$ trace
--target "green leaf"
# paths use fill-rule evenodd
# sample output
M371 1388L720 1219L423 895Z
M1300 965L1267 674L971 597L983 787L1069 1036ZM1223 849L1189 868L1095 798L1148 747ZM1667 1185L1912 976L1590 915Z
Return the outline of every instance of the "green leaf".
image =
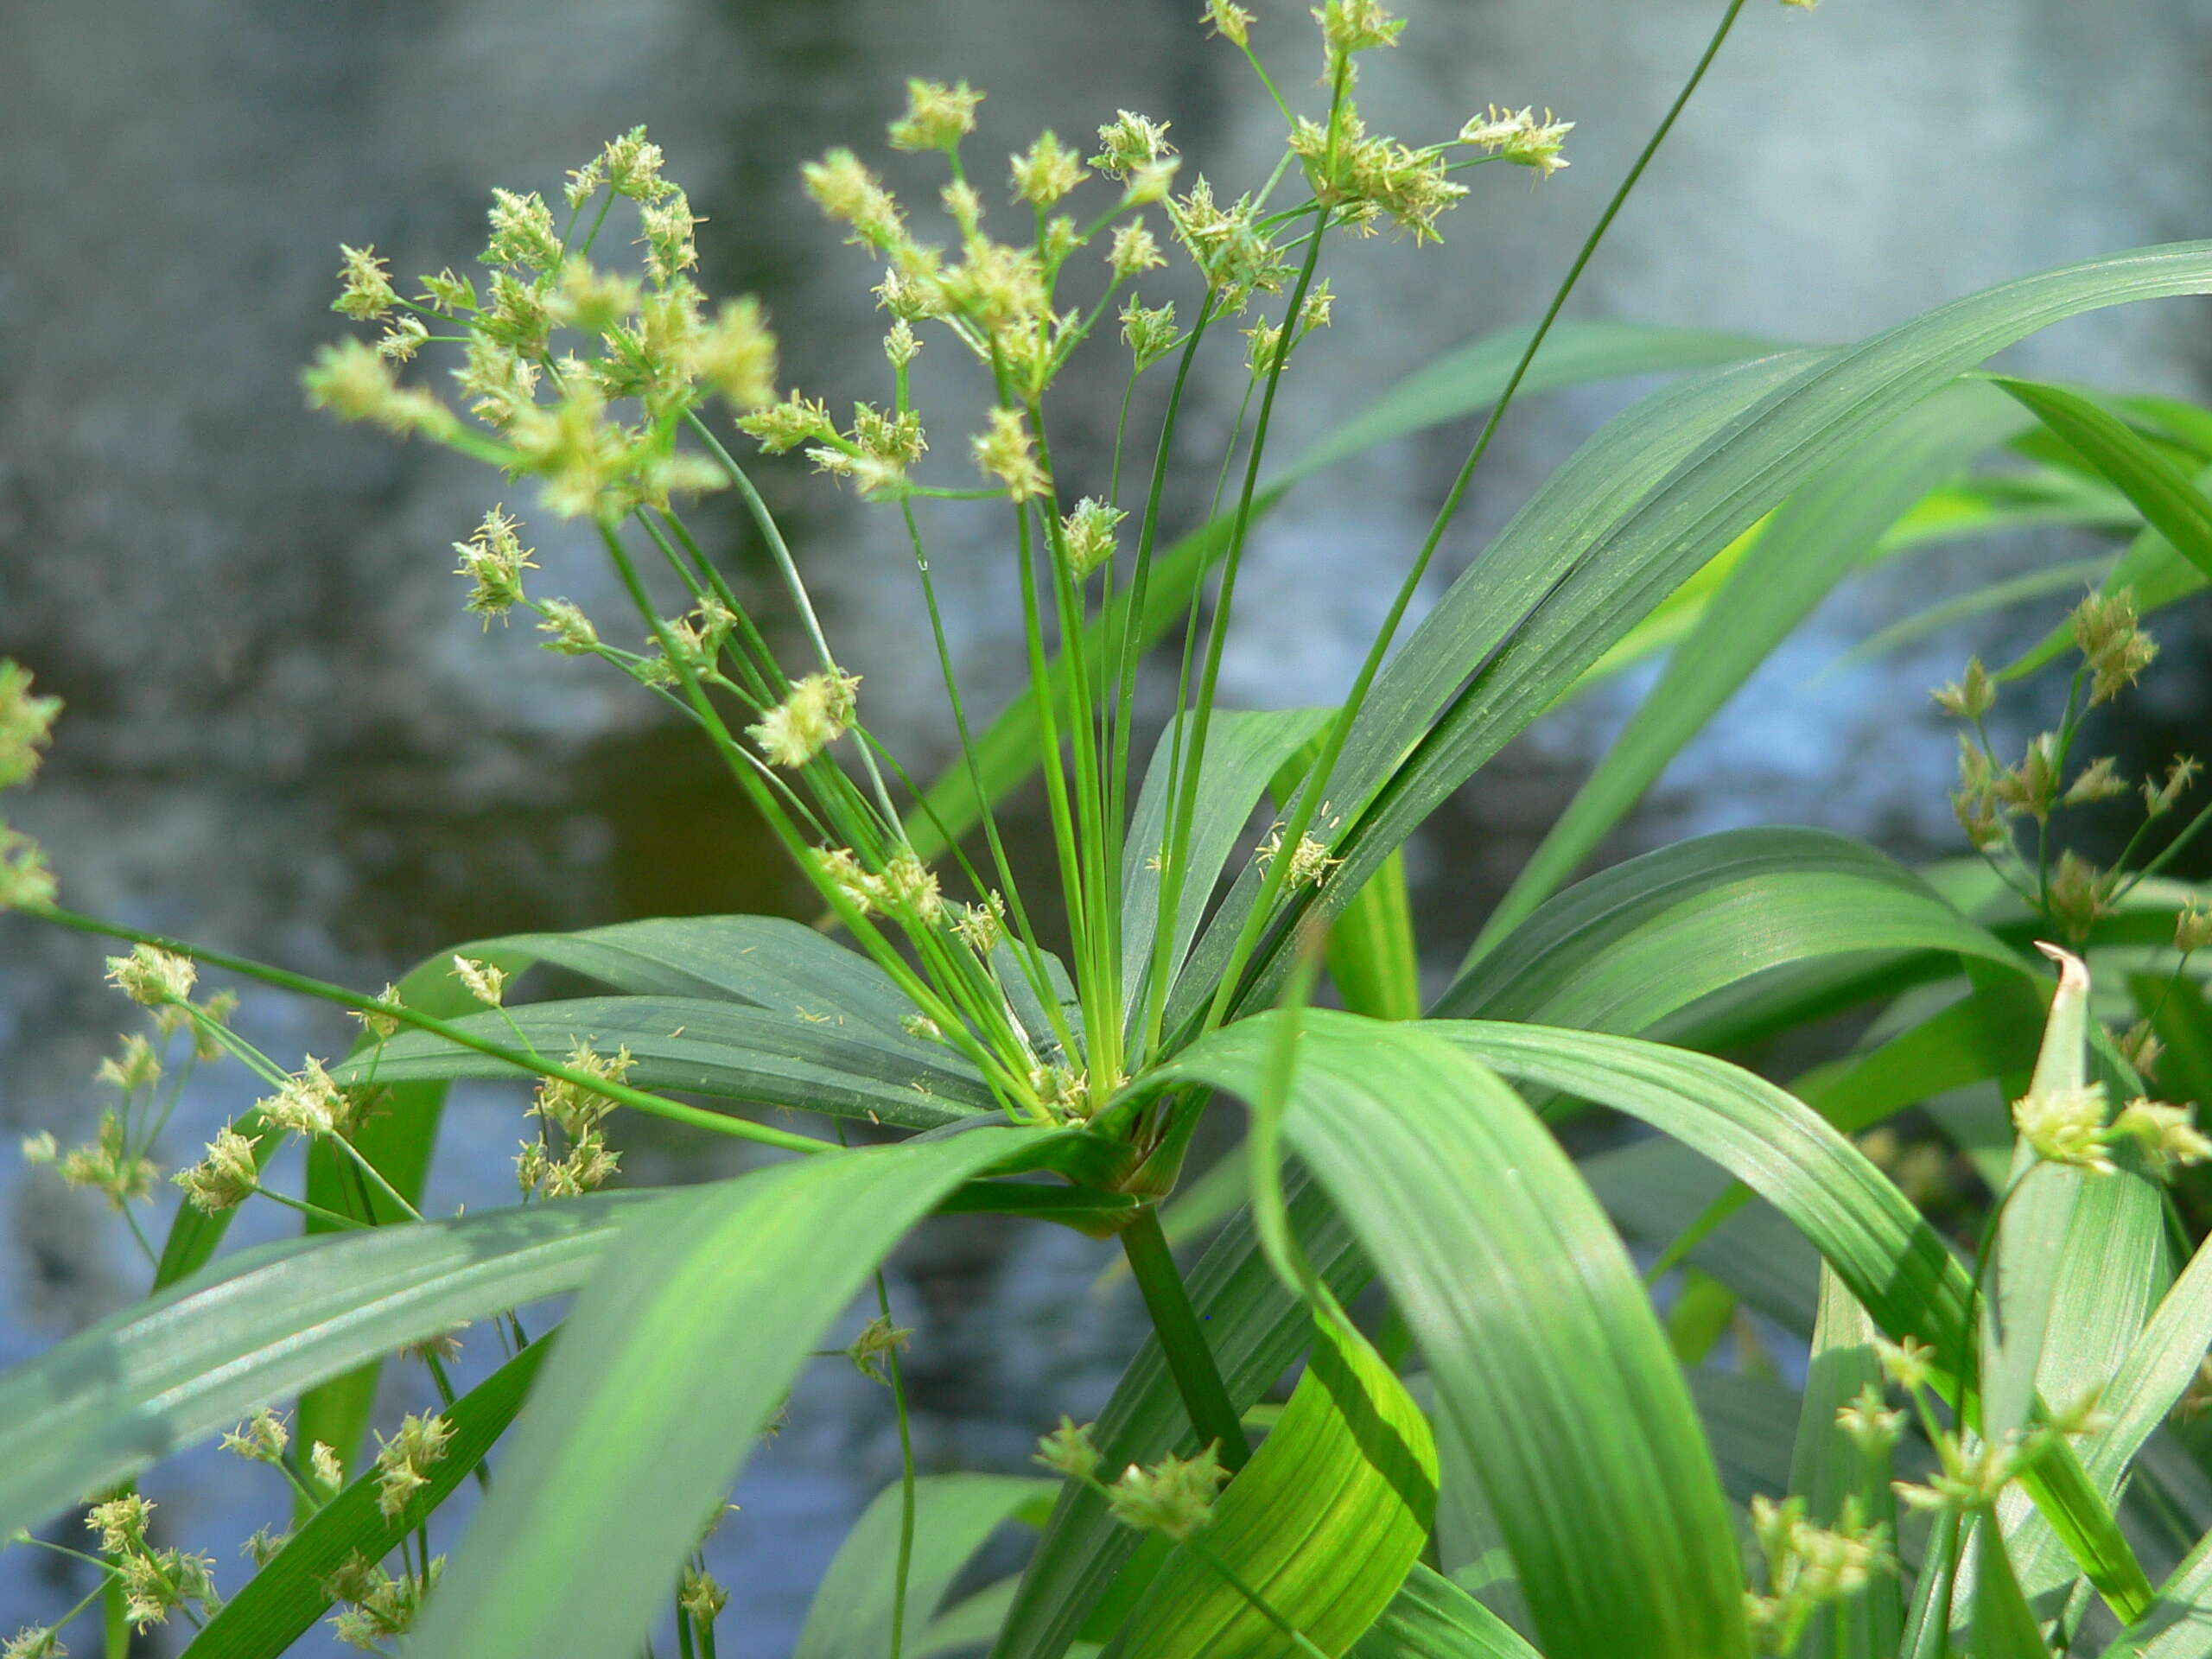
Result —
M1306 709L1262 712L1218 711L1211 717L1184 851L1185 870L1168 964L1170 983L1179 969L1222 873L1278 769L1306 746L1330 715L1328 709ZM1141 1007L1159 930L1165 841L1187 767L1188 715L1172 721L1154 747L1124 845L1122 976L1126 1007Z
M2212 1659L2212 1534L2202 1538L2158 1589L2154 1605L2103 1652L2103 1659Z
M411 1659L517 1659L559 1652L613 1654L632 1651L664 1605L683 1554L696 1544L801 1368L886 1253L960 1182L1036 1142L1039 1132L986 1127L936 1141L919 1141L783 1164L664 1199L633 1220L619 1249L585 1288L517 1428L499 1480L452 1557L442 1585L410 1649Z
M792 1659L880 1659L891 1650L895 1570L904 1496L902 1484L893 1484L877 1495L842 1544L811 1604ZM909 1637L928 1626L957 1575L994 1533L1027 1503L1056 1491L1057 1481L972 1473L922 1477L914 1484L913 1550L907 1584L905 1627Z
M1599 429L1552 475L1422 620L1377 676L1325 792L1337 811L1352 810L1416 751L1429 724L1447 707L1472 668L1504 645L1517 620L1540 605L1606 527L1628 512L1704 441L1745 416L1820 353L1794 353L1766 357L1695 378L1645 397ZM1190 982L1210 987L1226 963L1230 945L1258 892L1256 874L1244 874L1199 944ZM1332 905L1348 898L1356 887L1338 882ZM1551 701L1565 691L1572 675L1554 688ZM1377 856L1362 879L1383 861Z
M1526 329L1484 337L1428 365L1302 454L1261 488L1253 504L1255 516L1269 510L1300 480L1370 448L1483 410L1502 391L1527 343ZM1565 322L1554 327L1521 385L1522 394L1589 382L1710 366L1770 351L1770 345L1742 337L1624 322ZM1234 516L1224 514L1184 537L1157 556L1149 579L1145 612L1130 635L1132 650L1147 647L1185 616L1192 595L1230 546ZM1034 689L1023 691L976 740L974 758L985 799L998 801L1035 770L1041 745ZM957 762L931 787L906 829L918 855L931 859L981 821L976 784L965 760ZM1096 662L1104 642L1128 626L1129 595L1124 591L1090 625L1086 656ZM1050 691L1065 731L1068 676L1064 657L1051 664Z
M637 1063L630 1079L636 1087L704 1095L925 1128L975 1116L995 1107L985 1084L951 1050L825 1013L812 1020L721 1001L642 995L536 1003L480 1013L452 1022L467 1033L512 1045L517 1033L536 1052L560 1059L580 1042L607 1056L626 1046ZM403 1030L375 1053L353 1057L332 1072L341 1082L410 1082L426 1079L522 1077L529 1074L431 1033Z
M1512 1628L1446 1578L1417 1563L1397 1596L1371 1630L1352 1649L1353 1659L1540 1659L1540 1656Z
M257 1407L460 1323L575 1287L597 1265L619 1229L652 1202L652 1193L614 1193L335 1236L283 1242L245 1250L106 1319L0 1376L0 1535L39 1524L87 1494L124 1480L160 1459L236 1423Z
M1277 1020L1302 1020L1283 1135L1322 1181L1376 1262L1429 1363L1441 1415L1452 1421L1470 1466L1446 1466L1445 1481L1478 1480L1503 1531L1547 1656L1725 1656L1747 1654L1735 1543L1719 1483L1680 1374L1624 1250L1556 1141L1496 1075L1437 1038L1438 1025L1387 1024L1325 1010L1262 1015L1222 1028L1177 1059L1169 1074L1258 1098L1265 1089Z
M1971 1289L1963 1270L1928 1224L1863 1155L1808 1109L1757 1076L1709 1056L1630 1039L1521 1025L1438 1020L1422 1026L1510 1077L1595 1101L1645 1122L1720 1164L1783 1212L1817 1249L1860 1304L1893 1340L1910 1335L1935 1347L1932 1369L1938 1388L1965 1408L1969 1427L1980 1421L1971 1345L1964 1338ZM2070 1449L2061 1440L2022 1478L2022 1484L2114 1610L2129 1618L2150 1600L2151 1586L2112 1515Z
M1365 802L1364 813L1337 849L1344 859L1317 899L1325 913L1342 903L1438 805L1541 711L1588 665L1690 574L1848 448L2000 349L2054 322L2113 303L2212 290L2212 244L2190 242L2106 257L2010 283L1944 305L1844 350L1821 355L1675 468L1656 488L1638 487L1628 509L1559 553L1550 578L1518 593L1495 592L1496 647L1471 651L1440 638L1433 651L1411 640L1375 685L1367 738L1347 750L1347 767L1324 786L1341 807ZM1255 963L1243 1005L1267 995L1283 970L1296 918L1283 917ZM1510 530L1470 571L1510 571L1521 562ZM1252 894L1227 900L1215 930L1239 931ZM1423 680L1440 687L1449 705L1432 724L1433 695L1408 693Z
M2154 527L2146 527L2130 544L2101 583L2097 591L2109 596L2124 588L2131 590L2139 615L2146 615L2203 589L2210 579ZM2053 627L2037 645L2005 667L1997 677L2008 681L2018 679L2064 654L2073 645L2070 625L2063 620ZM2212 467L2197 473L2192 485L2200 493L2212 487Z
M2039 1624L2024 1596L2006 1551L1995 1536L1993 1517L1985 1515L1975 1528L1974 1545L1967 1557L1975 1564L1970 1650L1977 1659L2049 1659L2050 1652Z
M1775 514L1586 783L1554 823L1487 922L1476 948L1505 935L1580 867L1682 749L1748 681L1756 669L1878 545L1884 532L1918 499L2019 428L2020 411L1986 386L1969 382L1949 386L1858 442L1805 485Z
M2091 400L2056 386L1999 375L1994 382L2037 416L2052 433L2127 496L2169 543L2209 579L2212 579L2212 505L2171 459Z
M1063 1494L1030 1564L993 1652L994 1659L1057 1659L1074 1640L1093 1618L1113 1599L1140 1548L1138 1536L1111 1518L1102 1499L1072 1484ZM1259 1249L1250 1211L1238 1213L1186 1277L1188 1289L1233 1406L1243 1411L1278 1380L1310 1339L1311 1316L1304 1303L1283 1286ZM1108 1469L1198 1450L1186 1413L1156 1339L1148 1339L1127 1370L1093 1429ZM1351 1299L1372 1272L1320 1188L1300 1170L1285 1178L1289 1223L1303 1256L1339 1300Z
M1675 844L1604 871L1548 900L1464 971L1433 1006L1440 1017L1476 1015L1623 1033L1643 1032L1708 994L1784 964L1868 952L1955 951L2018 966L2014 955L1902 867L1860 843L1822 831L1798 828L1728 831Z
M1864 1451L1837 1423L1837 1413L1871 1385L1880 1394L1886 1386L1872 1343L1880 1332L1840 1279L1824 1262L1821 1275L1820 1306L1791 1462L1789 1491L1805 1498L1809 1519L1832 1527L1853 1502L1862 1522L1883 1523L1897 1537L1897 1504L1891 1488L1891 1459ZM1902 1637L1904 1611L1899 1580L1885 1573L1842 1601L1833 1618L1816 1619L1801 1650L1804 1659L1894 1659Z
M1279 1422L1217 1501L1210 1525L1172 1554L1109 1652L1140 1659L1281 1659L1299 1650L1213 1565L1224 1565L1325 1655L1342 1654L1391 1602L1421 1551L1433 1517L1438 1462L1427 1424L1398 1379L1357 1332L1319 1316L1308 1365Z
M898 1034L914 1005L874 962L804 925L780 918L739 915L646 919L571 932L514 934L459 947L463 955L512 954L588 976L619 991L646 995L727 998L808 1020L826 1014Z
M1968 1309L1969 1281L1940 1236L1859 1150L1802 1103L1755 1075L1721 1059L1639 1039L1519 1024L1434 1020L1421 1027L1510 1078L1598 1102L1649 1124L1730 1171L1784 1215L1818 1249L1884 1331L1933 1343L1941 1364L1955 1363L1958 1332Z
M444 1454L429 1471L427 1484L401 1516L388 1518L379 1507L379 1486L373 1471L353 1483L306 1522L276 1554L232 1597L186 1649L187 1659L276 1659L332 1605L323 1581L356 1554L372 1562L382 1560L423 1518L437 1509L489 1452L511 1422L551 1344L543 1339L524 1349L442 1414L453 1433Z

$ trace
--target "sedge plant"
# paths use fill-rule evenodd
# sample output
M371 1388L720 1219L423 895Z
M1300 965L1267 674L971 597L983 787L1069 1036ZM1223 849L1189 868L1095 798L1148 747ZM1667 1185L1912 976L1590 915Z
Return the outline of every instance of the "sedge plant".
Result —
M2187 1172L2212 1151L2182 1104L2212 1073L2203 897L2172 873L2203 822L2189 756L2141 780L2084 747L2156 653L2141 619L2212 581L2211 417L2173 400L2113 398L1981 373L1990 355L2048 323L2109 303L2212 292L2212 244L2143 249L2019 279L1836 349L1566 321L1578 277L1746 9L1734 0L1532 329L1468 346L1288 462L1269 447L1367 236L1435 241L1452 213L1515 210L1484 168L1556 175L1573 122L1500 106L1416 142L1371 128L1357 72L1408 28L1374 0L1325 0L1313 33L1210 0L1208 30L1248 61L1284 124L1272 170L1231 186L1194 168L1166 121L1131 112L986 163L974 88L916 80L887 140L944 169L930 209L900 202L852 149L810 163L802 182L880 280L882 390L847 414L785 383L763 308L707 292L690 200L642 127L611 141L555 194L497 191L477 264L401 281L373 248L345 249L336 309L358 326L306 372L312 406L485 462L505 483L454 552L470 613L519 624L691 725L819 900L819 922L712 916L465 942L372 995L69 910L41 848L0 829L0 906L116 944L109 977L150 1020L101 1070L115 1103L84 1145L26 1149L131 1219L154 1271L149 1299L0 1378L0 1525L29 1528L86 1503L89 1535L25 1541L89 1562L110 1651L171 1624L200 1659L281 1652L323 1618L357 1647L414 1656L715 1654L745 1624L702 1551L750 1453L856 1300L874 1314L849 1355L893 1395L905 1467L830 1566L800 1646L805 1656L1241 1656L2212 1654L2207 1448L2169 1417L2200 1397L2212 1293ZM1705 836L1573 879L1663 766L1826 592L1866 565L2024 520L2133 537L2042 646L1938 694L1965 729L1958 817L1974 856L1916 873L1847 837L1785 827ZM1095 1424L1061 1418L1026 1477L918 1471L884 1258L931 1215L959 1211L1116 1241L1153 1331ZM1340 703L1316 710L1227 708L1222 666L1255 527L1298 479L1365 445L1487 410ZM1668 645L1669 665L1441 991L1425 996L1400 849L1428 816L1547 709ZM925 788L888 749L756 478L798 457L898 524L943 677L955 763ZM1412 608L1515 397L1548 384L1669 371L1680 377L1599 430L1415 623ZM985 505L1021 621L1027 688L996 712L964 699L932 563L950 502ZM249 1540L250 1577L167 1538L133 1478L166 1450L222 1432L291 1517ZM512 1207L451 1217L420 1209L446 1085L466 1077L530 1085ZM233 1030L219 975L326 1000L359 1022L347 1054L279 1059ZM751 1173L665 1192L621 1186L619 1113L760 1147ZM252 1073L261 1097L166 1182L155 1160L185 1072L221 1060ZM576 521L600 543L629 610L597 616L540 585L531 522ZM1104 463L1072 453L1062 377L1077 353L1119 355L1125 385ZM1858 1009L1855 1046L1784 1087L1727 1057ZM30 778L59 709L0 666L0 786ZM747 603L694 500L734 495L777 579L773 614ZM2067 658L2065 711L2016 761L1993 714L2003 686ZM923 351L952 353L985 399L975 430L931 433L910 371ZM1040 1498L1050 1510L1020 1578L951 1602L960 1565ZM444 1402L372 1436L364 1376L404 1350ZM1235 1099L1250 1111L1245 1151L1177 1196L1196 1125ZM1051 830L1045 871L1016 868L1001 811L1033 779ZM230 1217L257 1200L302 1212L300 1241L219 1254ZM1179 416L1220 375L1240 411L1223 452L1196 454ZM2141 830L2100 865L2066 816L2139 796ZM1555 1129L1594 1106L1658 1132L1573 1159ZM503 1363L464 1392L449 1370L457 1328L479 1325ZM528 1001L516 983L541 963L598 981L606 995ZM1220 480L1203 523L1171 520L1176 468ZM1771 1374L1772 1320L1810 1347L1802 1389ZM181 1201L158 1246L137 1211L172 1183ZM273 1154L308 1147L303 1190L270 1184ZM23 1659L83 1638L41 1625L5 1649ZM760 1121L743 1105L825 1115L831 1133ZM439 1513L464 1483L484 1490L465 1533ZM517 1311L571 1290L552 1335ZM1701 1366L1732 1330L1745 1363Z

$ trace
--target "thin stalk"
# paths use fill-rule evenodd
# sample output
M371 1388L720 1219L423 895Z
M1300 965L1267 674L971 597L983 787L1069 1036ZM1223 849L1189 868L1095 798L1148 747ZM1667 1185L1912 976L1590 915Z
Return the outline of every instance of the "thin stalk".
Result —
M902 1659L907 1600L916 1525L916 1471L909 1413L896 1343L887 1345L887 1370L893 1398L901 1454L901 1497L900 1526L894 1570L892 1624L888 1659ZM880 1269L874 1276L880 1313L888 1325L891 1316L885 1279Z
M1310 826L1349 734L1433 556L1465 499L1472 477L1539 350L1603 238L1705 76L1734 25L1746 0L1729 0L1721 19L1686 82L1583 243L1495 404L1444 500L1337 717L1330 725L1328 739L1284 830L1285 849L1294 848ZM1272 861L1243 926L1201 1029L1209 1030L1220 1023L1236 996L1242 975L1268 923L1269 911L1281 892L1292 861L1286 857Z
M1201 1444L1215 1443L1221 1463L1233 1472L1249 1462L1251 1449L1176 1266L1154 1208L1147 1206L1120 1236L1125 1255L1146 1305L1170 1370Z
M1162 882L1162 912L1173 916L1179 908L1185 860L1182 843L1190 832L1241 562L1249 533L1258 472L1296 321L1315 272L1329 216L1325 207L1317 219L1314 233L1286 311L1281 338L1277 340L1250 444L1209 636L1205 666L1192 715L1189 758L1167 842L1168 856ZM1272 861L1268 874L1278 880L1293 861L1287 856ZM1147 1049L1157 1041L1157 1022L1148 1024ZM1283 845L1287 849L1296 844L1296 836L1287 833ZM1154 995L1164 1003L1165 987L1154 987Z
M839 671L793 558L773 517L747 474L695 411L687 410L683 418L693 432L709 448L730 477L770 550L787 591L791 594L819 663L825 672ZM895 823L897 817L880 776L876 771L872 758L863 755L863 761L886 817Z

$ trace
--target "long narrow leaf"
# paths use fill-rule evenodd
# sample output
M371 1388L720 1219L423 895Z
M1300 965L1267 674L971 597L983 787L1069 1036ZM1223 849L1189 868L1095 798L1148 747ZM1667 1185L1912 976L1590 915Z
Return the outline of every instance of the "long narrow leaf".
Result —
M886 1253L953 1187L1039 1138L1035 1131L983 1128L942 1141L915 1141L779 1166L664 1200L634 1221L620 1248L583 1292L521 1420L499 1480L458 1549L409 1651L416 1659L531 1659L550 1653L612 1654L632 1650L665 1601L683 1554L696 1542L807 1357Z
M1264 1089L1278 1020L1303 1019L1283 1134L1321 1179L1375 1260L1429 1362L1440 1412L1453 1422L1472 1467L1446 1467L1444 1478L1479 1480L1505 1536L1545 1652L1554 1659L1622 1654L1717 1659L1748 1653L1735 1546L1717 1478L1677 1369L1625 1252L1556 1142L1496 1075L1436 1039L1437 1026L1408 1026L1315 1010L1256 1017L1222 1029L1175 1062L1174 1073L1257 1099Z

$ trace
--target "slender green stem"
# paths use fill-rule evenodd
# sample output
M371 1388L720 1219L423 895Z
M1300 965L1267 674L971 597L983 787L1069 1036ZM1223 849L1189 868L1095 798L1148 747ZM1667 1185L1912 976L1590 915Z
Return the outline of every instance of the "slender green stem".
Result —
M916 1470L908 1407L896 1343L887 1347L887 1371L893 1398L901 1456L901 1497L900 1525L894 1570L892 1624L888 1659L902 1659L907 1603L916 1524ZM886 1281L880 1269L874 1276L880 1313L887 1325L891 1317Z
M1149 1313L1163 1353L1201 1444L1215 1443L1221 1463L1233 1471L1249 1461L1250 1447L1176 1266L1154 1208L1147 1207L1120 1235L1125 1255Z

